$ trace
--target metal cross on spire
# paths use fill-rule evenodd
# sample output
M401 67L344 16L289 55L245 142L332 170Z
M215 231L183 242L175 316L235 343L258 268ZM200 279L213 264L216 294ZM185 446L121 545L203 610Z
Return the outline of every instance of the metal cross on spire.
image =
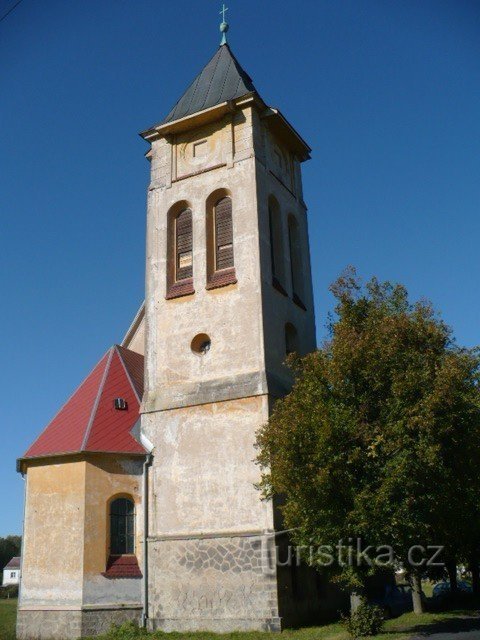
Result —
M222 21L220 25L220 32L222 33L222 37L220 45L228 44L227 43L227 35L226 35L229 28L229 26L227 22L226 23L225 14L227 10L228 12L228 8L223 3L220 13L222 16Z

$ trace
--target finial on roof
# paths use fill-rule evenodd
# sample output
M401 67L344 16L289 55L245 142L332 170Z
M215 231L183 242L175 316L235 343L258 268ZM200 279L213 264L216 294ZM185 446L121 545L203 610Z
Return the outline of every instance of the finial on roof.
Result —
M228 9L225 5L224 3L220 12L222 16L222 21L220 25L220 32L222 33L222 37L221 41L220 46L227 44L227 35L226 35L229 28L229 26L225 19L225 14Z

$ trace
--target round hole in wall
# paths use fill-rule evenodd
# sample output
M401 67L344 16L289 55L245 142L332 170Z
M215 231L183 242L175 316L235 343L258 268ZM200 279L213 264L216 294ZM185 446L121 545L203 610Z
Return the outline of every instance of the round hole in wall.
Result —
M195 353L199 355L205 355L210 349L211 345L211 341L209 336L204 333L196 335L193 339L191 343L191 350Z

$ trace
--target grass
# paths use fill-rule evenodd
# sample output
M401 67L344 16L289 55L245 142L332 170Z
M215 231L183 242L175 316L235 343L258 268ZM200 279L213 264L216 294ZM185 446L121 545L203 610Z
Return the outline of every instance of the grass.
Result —
M379 635L375 636L375 640L408 640L414 635L432 632L471 630L473 624L470 617L477 612L470 610L453 610L448 612L436 613L427 613L419 615L408 613L386 622L383 632ZM341 640L350 640L348 635L341 624L337 623L318 627L285 630L281 635L271 633L251 632L223 634L217 634L205 632L189 633L168 633L160 632L138 637L147 640L279 640ZM480 629L480 617L474 629ZM116 636L110 636L107 640L113 640ZM118 640L123 639L119 633ZM86 640L102 640L92 638Z
M471 628L471 623L464 618L473 615L477 611L456 609L451 611L416 615L412 613L406 613L398 618L387 621L384 631L379 635L374 640L408 640L414 635L428 632L456 631L467 630ZM343 640L348 640L348 635L339 623L329 625L284 631L281 635L268 633L251 632L224 634L217 634L205 632L193 633L166 633L158 632L147 636L146 640L279 640ZM16 599L0 600L0 640L15 640ZM480 617L479 623L475 628L480 630ZM89 640L102 640L97 637Z
M0 636L1 640L15 640L15 631L16 613L17 599L0 599Z

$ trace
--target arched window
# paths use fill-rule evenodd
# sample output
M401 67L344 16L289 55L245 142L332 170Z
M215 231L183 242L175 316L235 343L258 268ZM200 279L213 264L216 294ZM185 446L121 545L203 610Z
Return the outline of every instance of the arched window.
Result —
M285 352L287 356L293 353L298 352L298 336L297 331L293 324L287 323L285 326Z
M232 202L230 197L222 197L216 204L214 208L215 228L215 263L216 270L230 268L234 266L233 255L233 238L232 215Z
M303 280L302 257L300 245L299 233L297 220L293 215L289 215L288 220L288 233L291 275L292 295L294 302L304 309L305 309L303 301Z
M135 554L135 545L134 541L135 533L135 508L134 503L131 499L125 498L117 498L110 503L110 555L116 555Z
M237 283L234 263L233 215L232 210L232 199L229 191L225 189L218 189L209 196L206 202L207 244L207 290Z
M270 242L272 277L272 283L275 288L280 291L283 295L287 295L284 286L284 258L283 241L282 224L279 205L275 198L270 197L268 207L269 219Z
M192 210L185 201L175 204L168 213L167 266L167 299L178 297L194 293L193 282L193 241L192 218Z
M176 253L175 257L176 263L176 275L175 279L177 282L192 277L193 273L193 259L192 252L193 248L192 227L192 210L186 209L175 218L175 233Z

